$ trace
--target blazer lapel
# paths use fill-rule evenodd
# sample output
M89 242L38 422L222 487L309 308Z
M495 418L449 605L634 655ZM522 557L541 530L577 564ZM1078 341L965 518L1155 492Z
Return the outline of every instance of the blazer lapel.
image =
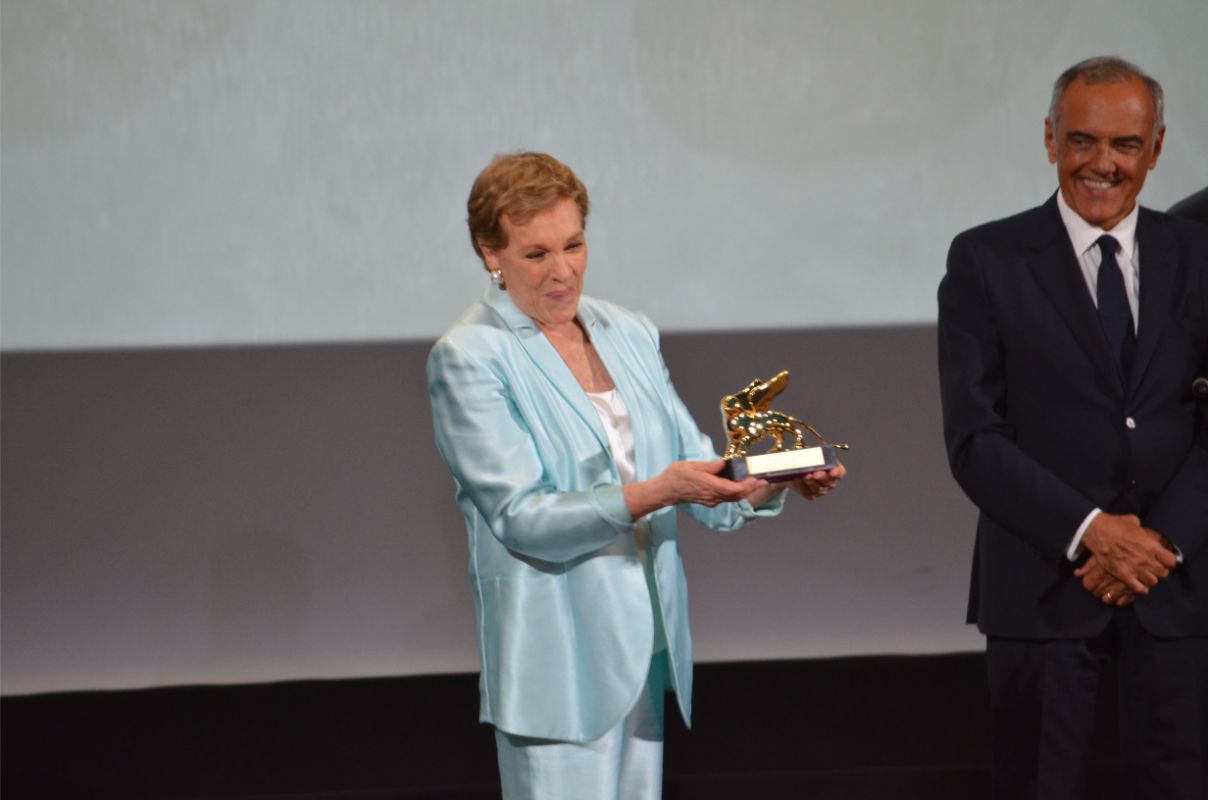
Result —
M1171 313L1178 266L1176 246L1166 227L1148 209L1141 209L1138 220L1137 233L1140 260L1139 307L1136 348L1129 384L1130 392L1136 391L1155 352L1166 325L1175 316Z
M572 409L582 418L606 452L610 452L606 433L594 407L562 358L531 318L518 309L504 290L492 285L488 289L483 302L499 314L538 369Z
M1041 208L1042 224L1038 225L1032 245L1034 253L1029 262L1029 267L1035 280L1049 297L1074 338L1093 364L1123 390L1123 382L1103 334L1097 312L1056 205L1055 195Z
M635 354L618 352L620 347L628 345L627 341L620 341L618 332L610 321L594 307L589 298L582 298L580 305L580 317L586 327L594 345L628 411L633 435L637 480L644 480L660 472L661 468L652 463L654 451L649 445L652 433L648 429L651 415L642 412L648 404L645 395L635 381L633 373Z

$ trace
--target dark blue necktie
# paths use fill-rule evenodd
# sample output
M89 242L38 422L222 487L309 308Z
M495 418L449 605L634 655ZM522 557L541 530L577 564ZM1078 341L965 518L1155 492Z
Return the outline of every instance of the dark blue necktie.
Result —
M1130 370L1135 340L1131 313L1122 272L1116 260L1117 240L1109 235L1103 235L1097 241L1102 255L1097 278L1097 293L1098 313L1104 334L1122 376L1127 378Z

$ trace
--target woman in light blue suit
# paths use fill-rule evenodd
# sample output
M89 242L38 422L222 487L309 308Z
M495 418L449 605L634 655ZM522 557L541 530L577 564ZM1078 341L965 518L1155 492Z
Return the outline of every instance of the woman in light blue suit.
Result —
M661 791L664 692L673 689L686 722L690 713L692 658L685 580L677 547L676 507L711 527L731 531L753 518L780 513L784 492L754 478L734 483L718 476L722 463L677 396L660 355L657 330L643 316L581 294L588 253L584 230L589 206L587 192L569 168L546 154L524 153L496 158L477 178L468 203L471 242L492 277L488 290L435 344L428 361L428 378L438 447L457 482L457 502L466 519L481 663L481 720L495 726L504 796L508 798L659 798ZM795 481L792 487L810 499L826 493L845 474L842 466Z

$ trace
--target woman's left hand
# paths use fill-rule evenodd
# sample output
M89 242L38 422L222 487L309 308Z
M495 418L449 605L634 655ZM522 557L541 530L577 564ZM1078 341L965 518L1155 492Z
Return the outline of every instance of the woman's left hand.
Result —
M808 500L814 500L825 495L830 491L836 488L839 482L846 474L846 469L841 463L828 470L821 470L806 474L788 483L798 494Z
M755 508L759 508L777 494L783 491L786 486L792 487L796 492L809 500L813 500L824 495L836 487L838 483L846 474L846 468L840 464L829 470L821 470L806 474L791 481L772 483L762 483L744 498Z

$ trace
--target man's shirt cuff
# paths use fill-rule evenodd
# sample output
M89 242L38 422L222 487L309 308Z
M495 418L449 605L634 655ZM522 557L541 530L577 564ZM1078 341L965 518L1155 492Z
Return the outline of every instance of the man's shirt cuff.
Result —
M1103 511L1096 507L1086 516L1077 530L1066 551L1067 558L1071 561L1076 561L1081 555L1083 549L1081 545L1082 537L1093 521Z
M1081 545L1081 541L1085 532L1093 521L1102 511L1098 508L1094 508L1086 517L1077 530L1066 551L1067 559L1071 561L1075 561L1082 555L1083 549ZM1184 564L1184 556L1181 550L1176 546L1172 545L1173 550L1179 564Z

